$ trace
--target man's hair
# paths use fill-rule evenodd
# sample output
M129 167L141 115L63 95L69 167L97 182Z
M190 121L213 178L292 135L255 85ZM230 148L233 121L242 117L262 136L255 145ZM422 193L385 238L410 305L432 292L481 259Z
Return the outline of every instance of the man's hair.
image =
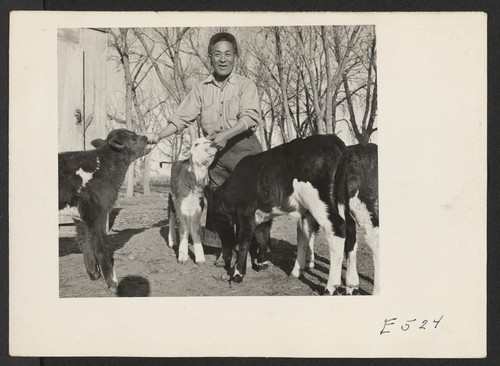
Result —
M208 53L211 54L211 52L212 46L221 41L226 41L232 44L234 48L235 54L238 55L238 50L236 38L231 34L226 32L219 32L221 33L217 33L210 38L208 49Z

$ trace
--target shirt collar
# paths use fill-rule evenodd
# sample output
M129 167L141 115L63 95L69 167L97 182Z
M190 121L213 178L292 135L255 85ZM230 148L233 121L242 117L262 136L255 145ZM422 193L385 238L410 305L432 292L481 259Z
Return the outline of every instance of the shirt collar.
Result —
M235 85L236 85L238 75L236 73L232 72L228 77L227 82L232 84ZM205 84L214 83L215 85L215 79L212 73L202 82Z

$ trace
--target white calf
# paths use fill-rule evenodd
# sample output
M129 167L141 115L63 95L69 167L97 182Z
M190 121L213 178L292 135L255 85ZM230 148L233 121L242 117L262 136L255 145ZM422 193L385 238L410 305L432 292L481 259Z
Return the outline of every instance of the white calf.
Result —
M200 263L205 262L204 252L201 241L201 227L200 220L205 204L204 195L203 191L208 182L208 169L214 158L217 149L211 146L211 141L203 137L194 141L190 150L190 157L185 160L174 163L172 167L171 176L171 190L168 207L169 227L168 243L169 247L173 247L177 240L175 229L177 218L179 222L179 232L181 239L179 247L178 261L183 264L187 262L188 258L188 240L190 234L193 242L195 258L195 263Z

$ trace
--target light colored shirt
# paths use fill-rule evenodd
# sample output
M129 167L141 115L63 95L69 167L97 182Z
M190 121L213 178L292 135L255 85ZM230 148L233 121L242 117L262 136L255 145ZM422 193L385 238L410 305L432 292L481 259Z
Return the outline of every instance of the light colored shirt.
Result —
M201 127L205 135L209 135L227 130L231 128L241 119L245 121L249 129L255 130L260 122L260 106L258 94L255 83L246 77L233 73L226 80L225 85L221 88L212 74L203 81L194 87L182 102L175 113L168 117L168 121L176 126L179 131L191 124L200 116Z

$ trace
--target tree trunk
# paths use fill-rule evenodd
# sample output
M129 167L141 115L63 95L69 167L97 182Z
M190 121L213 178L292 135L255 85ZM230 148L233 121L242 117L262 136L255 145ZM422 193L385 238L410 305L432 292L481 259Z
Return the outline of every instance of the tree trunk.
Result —
M323 123L324 109L324 104L322 107L320 103L320 98L316 79L313 68L312 63L308 58L309 53L305 50L305 41L302 32L301 28L297 28L297 32L299 41L300 53L307 71L312 94L312 99L314 108L315 120L313 132L320 133L320 127ZM303 77L304 86L307 90L306 80ZM311 122L313 122L312 118L309 118Z
M336 125L336 110L338 105L337 102L336 97L334 97L332 101L332 121L330 126L327 126L327 133L329 134L333 134L335 133Z
M345 74L342 75L342 76L346 98L350 118L349 118L351 125L353 131L357 140L358 140L360 143L362 139L362 135L358 127L357 122L350 90L347 78Z
M335 133L336 123L336 110L339 104L337 101L337 97L340 89L340 84L338 84L337 88L334 90L333 95L331 99L331 110L330 114L331 116L330 121L326 126L327 132L325 133L329 134L333 134Z
M283 67L283 62L282 49L279 29L275 27L274 31L276 44L278 76L279 78L282 97L282 107L286 126L283 130L283 134L284 142L288 142L292 137L292 132L294 129L289 107L288 103L287 82L285 78Z
M128 28L120 28L120 32L122 37L123 45L122 58L122 62L124 67L126 88L125 102L126 106L126 125L128 130L133 130L132 115L132 107L133 103L132 96L132 79L130 71L130 66L128 48L127 38ZM127 174L126 185L126 197L133 197L134 193L134 182L135 162L132 162L129 167Z
M282 143L284 143L288 142L286 131L285 123L283 115L281 114L279 117L278 124L280 131L282 139Z
M327 82L325 102L325 107L326 105L324 124L322 119L318 121L318 134L322 134L331 133L332 119L332 106L331 102L332 98L333 90L331 75L330 53L330 49L327 36L325 27L321 25L321 34L323 49L325 54L325 58L326 78Z
M143 192L145 196L147 196L151 195L150 182L150 168L151 154L147 154L144 159L143 173L142 178Z
M265 91L269 99L270 105L271 117L271 121L266 141L267 148L270 149L272 148L272 138L275 124L278 123L276 119L275 105L274 102L270 88L268 86Z

